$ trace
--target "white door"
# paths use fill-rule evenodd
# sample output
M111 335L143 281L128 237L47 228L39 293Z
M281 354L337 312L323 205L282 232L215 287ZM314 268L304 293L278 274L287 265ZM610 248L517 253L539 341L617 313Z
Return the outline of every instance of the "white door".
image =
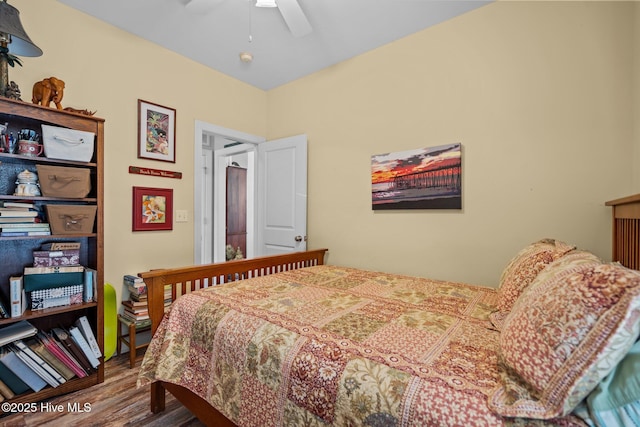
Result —
M306 250L307 194L307 138L305 134L266 142L258 145L258 255L269 255Z

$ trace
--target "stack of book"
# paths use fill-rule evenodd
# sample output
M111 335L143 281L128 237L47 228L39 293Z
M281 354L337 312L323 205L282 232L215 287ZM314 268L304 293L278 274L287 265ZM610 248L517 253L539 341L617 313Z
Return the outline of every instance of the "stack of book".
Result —
M82 378L92 374L99 367L99 359L102 355L93 332L86 316L82 316L69 328L54 328L48 333L38 330L27 321L21 321L0 329L0 401L31 391L39 391L48 386L57 387L75 377Z
M31 236L38 236L51 235L50 227L48 223L42 222L40 213L34 204L22 202L14 202L4 201L0 207L0 237Z
M24 267L23 280L24 291L29 295L31 304L31 309L36 310L81 303L84 301L85 285L89 275L85 274L85 268L79 264L74 266L38 267Z
M146 286L142 278L131 275L124 275L123 282L129 292L129 300L123 300L122 304L124 308L122 316L131 321L136 323L137 328L151 323L148 311L148 302Z

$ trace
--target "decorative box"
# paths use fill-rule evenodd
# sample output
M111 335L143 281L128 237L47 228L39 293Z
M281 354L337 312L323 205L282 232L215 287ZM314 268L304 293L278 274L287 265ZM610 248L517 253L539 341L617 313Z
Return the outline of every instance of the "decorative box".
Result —
M82 303L83 301L83 285L73 285L69 286L47 289L38 290L30 292L31 306L31 310L36 310Z
M34 267L42 267L63 266L78 265L80 262L79 250L74 250L44 251L33 251L34 261L33 263Z

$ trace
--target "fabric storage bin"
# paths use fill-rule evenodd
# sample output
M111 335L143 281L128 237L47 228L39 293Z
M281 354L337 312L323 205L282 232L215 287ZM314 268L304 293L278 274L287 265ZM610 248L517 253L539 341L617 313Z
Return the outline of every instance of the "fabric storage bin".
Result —
M48 158L90 162L93 156L95 133L42 124L42 133L45 156Z
M52 234L62 235L75 234L92 234L97 210L97 206L93 205L46 205L47 217L51 228Z
M30 292L31 306L31 310L36 310L82 303L83 301L83 285L72 285L68 286L34 291Z
M39 164L36 165L40 187L43 196L50 197L77 198L84 198L91 192L90 169L84 168L52 166Z

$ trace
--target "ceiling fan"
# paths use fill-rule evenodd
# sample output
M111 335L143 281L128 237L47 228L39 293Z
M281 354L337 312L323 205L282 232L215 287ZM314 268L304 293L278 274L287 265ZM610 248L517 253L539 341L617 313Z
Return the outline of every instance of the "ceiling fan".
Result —
M310 33L312 30L311 26L297 0L256 0L256 7L277 7L292 34L296 37L302 37ZM216 6L226 0L187 0L185 6L186 9L193 13L205 13L210 11ZM255 0L248 0L253 3Z

